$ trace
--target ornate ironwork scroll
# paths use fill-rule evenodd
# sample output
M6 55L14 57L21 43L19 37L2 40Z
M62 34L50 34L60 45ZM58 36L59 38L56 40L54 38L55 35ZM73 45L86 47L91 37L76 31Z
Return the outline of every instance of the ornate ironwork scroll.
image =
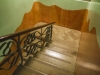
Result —
M38 51L42 49L42 47L44 47L46 42L50 42L52 37L52 25L48 25L48 26L37 28L34 30L34 29L29 32L30 31L26 32L26 31L22 33L17 34L19 33L15 34L17 35L9 36L7 39L7 37L2 39L1 37L0 40L0 49L1 55L0 53L0 58L3 57L4 57L2 62L0 62L0 70L8 70L10 69L20 61L20 64L24 63L23 62L23 57L22 53L25 52L26 52L26 56L33 54L33 55ZM4 66L7 64L8 64L10 65L5 68Z

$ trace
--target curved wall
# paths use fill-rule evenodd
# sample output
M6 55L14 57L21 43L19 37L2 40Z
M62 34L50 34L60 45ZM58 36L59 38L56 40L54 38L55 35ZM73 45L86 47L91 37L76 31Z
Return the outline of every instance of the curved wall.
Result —
M100 12L99 7L100 9L100 5L99 3L89 2L83 1L67 0L58 0L60 1L56 0L28 0L30 1L24 0L16 0L18 1L13 0L7 1L9 0L0 0L0 36L7 35L5 34L13 33L19 25L20 25L24 15L27 12L31 10L29 9L31 9L34 2L37 1L38 1L48 6L55 5L59 6L59 7L64 9L67 10L75 10L84 9L88 9L90 10L89 15L87 20L87 22L89 18L90 20L89 29L91 30L94 26L96 29L96 30L99 46L100 44L100 20L99 22L100 16Z
M99 22L100 18L100 12L99 7L100 9L100 4L98 3L83 1L67 0L28 0L30 1L24 0L16 0L18 1L13 0L7 1L9 0L0 0L0 16L1 14L0 19L0 36L15 32L16 28L20 27L20 24L22 24L22 22L24 26L26 23L23 23L22 20L23 19L25 18L24 16L23 18L24 14L26 15L26 20L27 18L28 20L28 16L26 14L27 14L26 12L30 13L28 12L31 10L32 6L35 1L38 1L49 7L50 6L55 5L57 6L53 6L55 7L58 6L63 9L66 10L72 10L70 11L77 10L88 9L89 11L88 18L85 18L87 21L89 25L89 30L91 30L94 26L96 29L96 33L93 34L97 34L97 36L99 44L100 46L100 20ZM41 13L39 13L35 12L39 15L35 16L34 22L36 19L37 21L38 17L42 18L38 20L39 21L41 21L41 19L44 18L39 16L42 15ZM94 50L95 53L95 50L96 49L91 47L95 46L93 45L91 45L89 46L88 47L90 51L90 53L92 49ZM30 22L31 20L30 25L34 25L32 24L34 23L32 19L32 22L30 17L29 20ZM97 43L96 41L96 46L98 46ZM100 53L98 52L96 52L95 54ZM82 49L86 47L87 45L86 46L82 48ZM90 44L92 43L88 43L88 45ZM87 27L88 29L88 26L84 26ZM22 27L23 28L19 30L21 30L24 28ZM91 38L90 36L87 37ZM37 10L39 9L38 7ZM44 15L46 14L43 14L43 16ZM29 27L28 24L27 26ZM93 41L92 44L94 43ZM89 19L89 23L88 21ZM83 26L82 28L84 28ZM91 48L89 48L90 46ZM98 50L99 51L99 47ZM41 10L42 12L42 9ZM79 71L79 68L78 69Z
M5 0L0 0L0 36L7 35L5 34L13 33L16 29L21 23L22 20L25 13L30 11L34 2L37 1L38 1L44 4L49 6L54 5L56 5L60 7L61 8L69 10L73 10L84 9L88 8L88 3L86 2L77 1L79 2L71 0L58 0L60 1L56 0L28 0L30 1L24 0L19 1L21 0L14 1L16 0L9 0L11 1ZM72 5L74 6L71 6Z
M30 1L24 0L20 0L22 1L18 0L17 1L15 0L9 0L11 1L5 0L0 0L0 36L1 36L11 33L15 32L16 28L18 28L18 27L21 23L24 15L27 11L28 13L32 7L32 6L35 1L39 1L39 2L43 3L43 4L48 6L55 5L59 6L59 7L64 9L67 10L77 10L84 9L88 9L90 10L89 15L87 21L90 19L89 29L91 30L94 26L96 29L97 35L99 46L100 44L100 20L99 22L100 16L100 12L99 7L100 9L100 5L99 3L89 2L83 1L67 0L58 0L60 1L56 0L28 0Z
M58 0L60 1L56 0L28 0L30 1L24 0L19 1L21 0L14 1L16 0L9 0L11 1L5 0L0 0L0 16L1 14L0 19L0 36L7 35L5 34L13 33L19 25L20 25L24 15L26 12L30 11L30 9L31 9L34 2L37 1L38 1L44 4L49 6L54 5L60 6L59 7L64 9L67 10L75 10L84 9L88 9L92 11L92 13L96 13L94 14L91 15L90 13L91 16L89 16L89 19L92 19L90 20L90 24L89 27L90 25L90 30L94 27L96 27L96 31L98 36L97 35L99 44L100 46L100 41L99 37L100 39L100 33L99 35L100 31L99 26L100 24L98 15L99 16L100 16L100 12L99 7L100 9L100 4L98 3L91 2L85 1L68 0ZM94 18L95 16L95 20ZM96 17L95 15L96 14Z
M0 36L7 35L5 34L13 33L16 29L21 23L24 15L26 12L30 11L30 9L31 9L34 2L35 1L37 0L28 0L30 1L26 0L9 0L11 1L7 0L0 0Z
M0 12L1 10L0 15L1 15L0 18L0 36L5 35L11 33L13 33L19 25L20 25L24 15L26 12L30 11L31 7L32 9L32 3L33 5L34 1L38 1L44 4L45 5L49 6L54 5L60 6L59 7L64 9L67 10L76 10L87 9L89 8L89 4L88 2L84 2L72 0L58 0L60 1L56 0L29 0L31 1L23 0L19 1L19 0L18 1L10 0L11 1L5 0L0 0Z
M90 9L89 16L90 21L89 30L91 30L94 26L96 29L97 39L100 47L100 9L99 11L100 7L100 3L92 2L91 3L89 6L89 11Z

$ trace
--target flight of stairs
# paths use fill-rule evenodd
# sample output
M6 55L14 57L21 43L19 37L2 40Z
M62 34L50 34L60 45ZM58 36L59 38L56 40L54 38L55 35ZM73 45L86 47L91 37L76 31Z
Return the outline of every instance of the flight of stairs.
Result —
M76 63L78 48L81 35L81 32L76 30L66 28L54 25L53 28L53 34L51 43L46 45L46 47L45 47L40 51L36 53L33 57L30 56L26 61L24 65L19 65L15 72L14 71L13 75L74 75L74 72ZM41 23L41 22L36 25L36 26L44 24L45 23Z

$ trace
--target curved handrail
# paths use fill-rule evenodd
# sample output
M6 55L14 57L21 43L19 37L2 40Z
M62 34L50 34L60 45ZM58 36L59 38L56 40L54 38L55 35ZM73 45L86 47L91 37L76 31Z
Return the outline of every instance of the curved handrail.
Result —
M41 26L39 26L25 30L17 32L3 36L0 37L0 42L1 42L12 37L16 37L16 36L24 34L37 29L45 27L49 25L51 25L55 23L56 22L50 22L52 23L45 24Z
M0 64L0 70L9 70L15 65L16 65L20 58L20 64L23 64L23 54L22 56L23 50L26 54L25 57L32 54L33 56L35 52L36 53L37 50L38 52L38 48L40 50L44 47L46 43L50 43L52 36L52 25L56 22L52 22L52 23L45 24L41 26L36 27L25 30L11 34L0 37L0 50L2 50L2 55L1 53L0 57L5 57L1 63ZM11 66L9 66L5 68L5 67L3 68L2 66L6 64L7 63ZM21 36L24 34L25 34L27 35ZM40 29L40 31L37 30ZM30 33L28 34L25 33Z

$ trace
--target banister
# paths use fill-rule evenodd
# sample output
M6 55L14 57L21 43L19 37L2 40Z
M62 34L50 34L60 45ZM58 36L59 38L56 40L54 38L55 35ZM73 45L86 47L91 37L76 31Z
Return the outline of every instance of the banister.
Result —
M35 27L30 29L25 30L11 34L0 37L0 49L1 53L0 57L5 57L1 63L0 61L0 70L9 70L19 62L20 59L20 63L22 66L23 62L23 58L28 56L30 55L34 55L34 53L38 52L40 50L44 47L45 47L46 44L51 42L52 36L52 27L53 29L52 25L56 22L52 22L52 23L42 25L42 26ZM10 65L9 66L3 67L6 63ZM22 54L24 51L26 54L24 57ZM40 31L37 30L40 29ZM29 34L26 34L27 33ZM23 35L25 36L22 36Z
M56 22L50 22L52 23L45 24L41 26L39 26L25 30L24 30L10 34L3 36L0 37L0 42L1 42L12 37L16 37L16 36L24 34L37 29L42 28L46 26L54 24Z

